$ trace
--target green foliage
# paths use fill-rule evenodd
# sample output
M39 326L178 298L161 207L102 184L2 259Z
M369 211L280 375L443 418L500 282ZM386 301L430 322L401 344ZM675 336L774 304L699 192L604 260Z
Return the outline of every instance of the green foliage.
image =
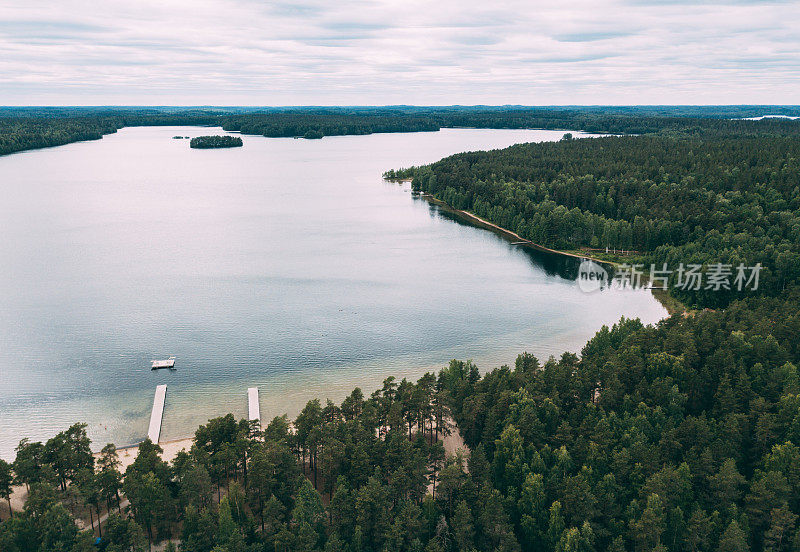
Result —
M8 501L9 512L12 516L10 497L13 490L13 477L12 466L4 460L0 459L0 499L4 499Z
M214 136L203 136L192 138L190 141L190 147L196 149L206 149L225 148L240 147L244 144L241 138L227 135L218 135Z

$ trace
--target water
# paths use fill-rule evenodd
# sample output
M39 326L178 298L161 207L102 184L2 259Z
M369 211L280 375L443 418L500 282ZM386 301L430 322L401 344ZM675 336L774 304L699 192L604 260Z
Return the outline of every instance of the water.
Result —
M513 143L559 139L559 131L453 129L430 133L335 137L315 141L245 136L242 149L191 150L186 140L172 140L173 135L196 136L210 133L206 128L128 128L101 140L0 157L0 457L13 458L13 448L22 436L41 440L77 421L85 421L96 446L112 441L122 446L145 437L155 386L169 384L162 440L187 436L211 416L230 412L245 416L247 386L260 386L263 419L287 412L293 416L312 396L340 400L358 384L368 394L388 375L413 378L446 364L451 358L474 359L483 370L511 362L525 349L543 359L579 348L604 323L613 323L625 314L653 323L666 313L648 292L583 293L563 275L574 275L575 261L527 252L490 232L456 222L423 200L413 198L407 186L382 181L381 174L386 169L430 162L459 151L504 147ZM150 372L150 360L175 354L177 371Z

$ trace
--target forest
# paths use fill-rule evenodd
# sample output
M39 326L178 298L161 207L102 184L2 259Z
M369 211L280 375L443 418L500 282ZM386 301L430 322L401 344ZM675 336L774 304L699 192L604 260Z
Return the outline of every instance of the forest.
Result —
M665 131L650 135L572 139L569 133L559 142L520 144L499 151L459 153L427 166L385 173L388 178L413 177L413 189L428 193L455 208L469 211L542 246L562 250L596 249L631 250L639 253L637 261L646 266L719 263L762 267L759 289L775 296L800 279L800 121L772 120L768 121L712 121L700 131ZM708 308L722 307L748 290L683 290L671 288L688 306Z

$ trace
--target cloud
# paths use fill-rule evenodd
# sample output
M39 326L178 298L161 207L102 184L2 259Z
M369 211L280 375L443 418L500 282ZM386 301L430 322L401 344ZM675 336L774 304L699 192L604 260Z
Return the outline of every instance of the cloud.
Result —
M561 35L555 35L556 39L563 42L590 42L620 38L631 35L632 33L613 31L589 31L589 32L565 34Z
M224 105L463 104L797 103L796 91L800 82L800 41L793 27L799 2L712 1L700 4L678 0L580 0L560 4L517 1L494 3L445 0L368 1L364 0L263 2L259 0L106 1L66 0L57 3L32 0L12 6L0 5L0 104L220 104Z

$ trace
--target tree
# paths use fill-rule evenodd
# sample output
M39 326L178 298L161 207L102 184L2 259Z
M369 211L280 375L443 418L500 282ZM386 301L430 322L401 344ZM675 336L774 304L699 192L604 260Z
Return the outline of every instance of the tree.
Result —
M486 483L479 493L478 502L478 512L476 516L479 528L479 544L478 549L487 549L513 551L520 551L520 546L514 534L507 515L502 506L500 493L496 489L492 489Z
M89 438L86 433L86 424L78 423L71 426L65 431L58 434L45 443L43 457L44 461L52 466L58 478L62 490L66 489L67 483L75 478L77 474L85 470L94 470L94 458L91 451Z
M475 533L472 513L466 501L461 500L456 507L452 519L451 525L455 544L459 550L467 551L475 547L474 543Z
M43 482L32 484L27 500L26 499L24 507L24 513L28 516L37 524L39 519L57 503L56 498L55 489L49 483Z
M711 520L702 509L696 508L691 515L688 522L686 533L684 539L685 544L689 552L696 552L706 549L708 545L711 529Z
M8 503L9 516L13 518L13 513L10 499L13 489L13 474L11 465L4 460L0 459L0 499L6 499Z
M584 522L583 526L579 529L574 527L564 530L560 539L555 549L558 552L590 552L594 551L594 534L588 522Z
M188 552L210 552L215 545L218 518L213 511L209 510L198 511L195 507L190 505L186 509L183 524L181 530L181 550Z
M23 438L16 448L16 457L13 464L13 471L15 474L15 483L26 485L26 490L30 490L30 485L40 482L44 479L43 475L45 462L44 457L45 453L44 446L41 442L30 442L27 438Z
M369 478L366 484L357 492L355 502L355 520L363 536L363 546L378 550L382 546L385 534L390 525L391 519L388 511L389 503L387 499L389 494L386 486L382 484L379 470L376 467L376 473Z
M295 422L297 441L302 456L301 467L305 474L306 454L309 454L309 473L313 468L316 478L316 458L318 437L317 432L322 423L322 408L319 399L315 399L308 402L298 416Z
M324 513L324 508L319 494L312 486L308 479L303 478L298 488L295 500L295 505L292 511L292 522L297 527L306 526L314 531L318 535L317 540L313 543L315 547L323 531Z
M153 530L156 523L160 520L172 520L172 500L169 490L157 477L153 471L142 474L128 468L123 485L123 491L130 502L134 517L139 524L144 527L147 532L149 545L152 545L154 537Z
M96 473L89 469L82 469L74 478L74 483L79 489L80 496L89 511L93 531L94 529L94 520L92 514L91 508L94 507L97 514L98 523L97 527L99 536L102 537L102 530L100 522L100 503L102 496L102 490Z
M145 543L146 539L142 529L133 519L125 518L111 512L108 517L104 539L108 542L107 552L143 552L145 548Z
M41 544L39 550L42 552L62 552L70 551L74 546L78 536L78 530L71 515L62 504L57 503L52 505L37 521L37 525L41 538Z
M665 515L661 499L658 495L652 494L647 498L647 505L639 519L631 523L632 540L637 543L637 550L649 551L653 549L660 543L661 537L665 529Z
M139 444L137 451L137 455L133 462L126 470L125 477L134 472L141 474L152 472L158 480L165 484L171 477L171 471L169 466L162 458L163 450L158 444L154 444L149 438Z
M549 510L549 518L546 536L551 547L555 548L559 542L565 529L565 524L561 510L561 506L560 502L556 501L551 506Z
M520 516L520 525L523 538L521 542L527 550L536 550L544 548L548 523L548 511L546 505L546 497L544 489L544 477L540 474L528 473L522 488L518 505L518 509ZM557 532L557 526L552 530Z
M737 470L735 461L729 457L720 467L719 472L712 477L709 482L715 500L721 504L728 504L732 505L737 503L742 495L741 490L747 481Z
M213 490L211 479L205 467L192 463L185 474L181 479L179 489L179 497L184 508L189 505L193 506L199 510L210 507Z
M510 487L520 488L527 470L525 462L524 443L519 431L513 425L509 425L501 434L499 439L495 441L495 453L493 461L493 468L494 480L500 490L504 491Z
M764 544L764 551L777 552L789 551L791 544L791 540L794 533L795 523L798 517L791 511L785 502L780 508L776 508L771 511L771 523L769 528L765 535Z
M219 506L216 536L216 542L227 551L236 552L244 545L240 528L235 521L233 517L228 497L224 497Z
M101 494L106 499L107 510L111 510L113 499L116 498L118 509L121 510L119 492L122 486L122 474L118 471L121 464L114 444L109 443L102 448L97 464L99 470L97 474L97 481Z
M717 549L717 552L748 552L750 549L747 543L746 536L735 519L728 526L721 536L719 542Z

